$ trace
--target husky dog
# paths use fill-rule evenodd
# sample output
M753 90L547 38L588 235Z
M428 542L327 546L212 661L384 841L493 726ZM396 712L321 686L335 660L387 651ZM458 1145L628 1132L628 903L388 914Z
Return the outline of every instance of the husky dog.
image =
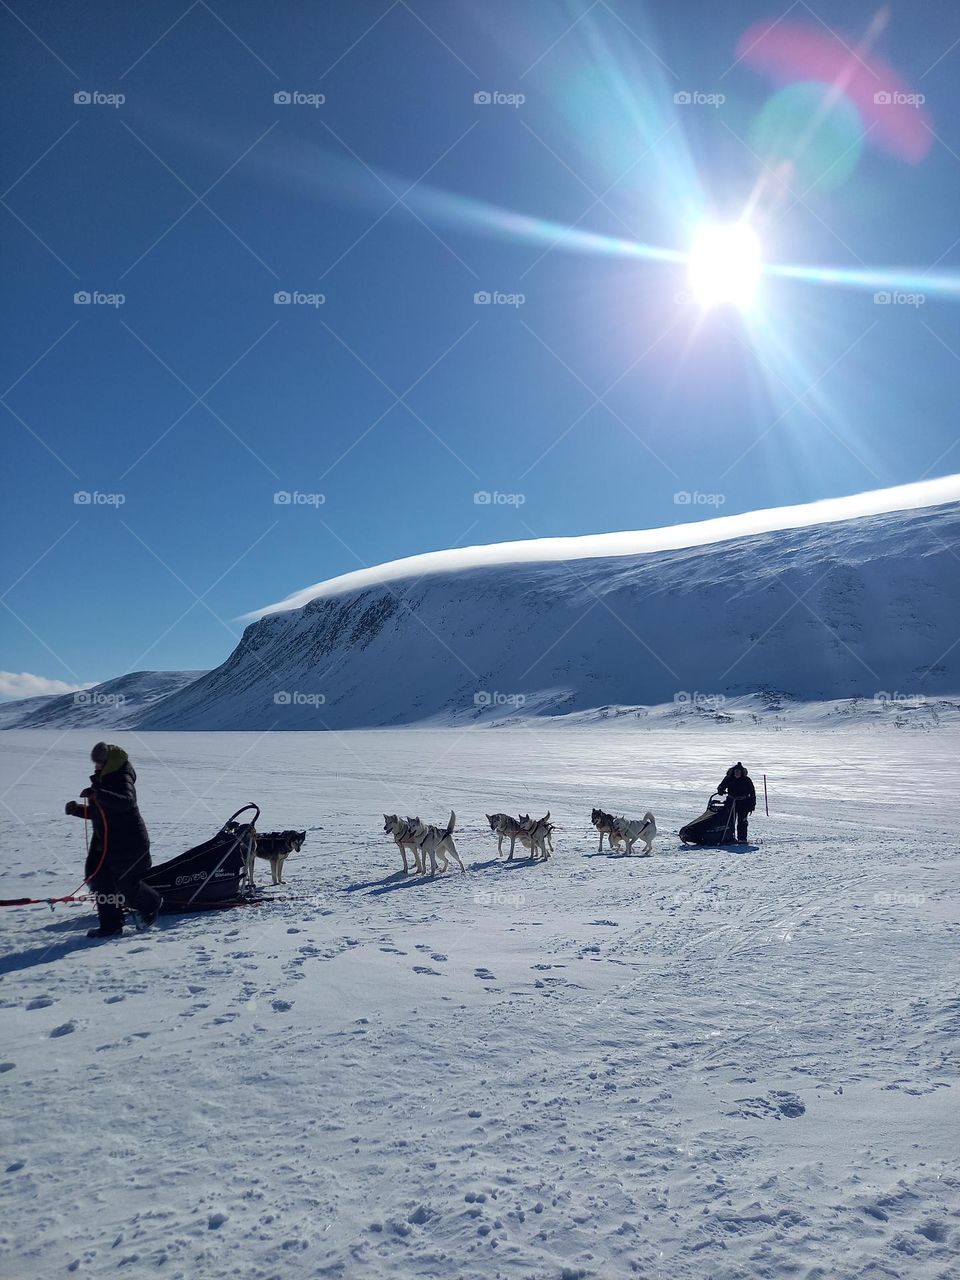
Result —
M515 845L518 838L522 840L524 833L520 823L512 817L504 813L488 814L486 816L492 832L498 836L498 856L502 856L502 845L504 837L508 837L510 841L510 849L508 857L508 861L513 859Z
M602 852L602 847L604 835L608 836L610 847L619 847L621 840L616 828L614 816L598 808L593 808L591 816L591 821L600 834L598 852Z
M625 852L628 856L632 854L634 843L639 839L644 845L643 856L650 856L653 852L652 841L658 833L653 813L647 810L642 820L629 820L623 817L614 818L615 835L625 842L626 848ZM619 839L616 846L619 848Z
M417 818L413 833L423 870L425 871L427 856L430 860L432 878L436 874L438 857L442 865L439 869L444 873L448 867L446 853L450 853L460 867L461 872L465 874L465 868L456 849L452 836L456 820L455 814L452 810L446 828L441 828L423 823Z
M402 855L404 874L409 874L411 869L407 860L408 849L412 855L416 872L422 874L424 870L423 858L414 833L420 822L420 818L400 818L396 815L384 815L384 832L393 837Z
M305 841L306 831L287 830L282 832L257 834L255 846L255 856L270 861L273 886L284 884L283 869L286 859L291 853L300 851Z
M545 860L549 858L553 850L552 839L553 825L549 822L550 810L544 817L536 820L531 819L530 815L520 815L519 824L521 828L520 839L530 850L532 858L536 859L538 854Z

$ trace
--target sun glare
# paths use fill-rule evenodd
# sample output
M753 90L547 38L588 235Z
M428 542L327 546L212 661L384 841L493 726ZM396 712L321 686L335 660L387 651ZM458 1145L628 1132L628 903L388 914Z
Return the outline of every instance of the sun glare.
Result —
M742 309L749 308L754 300L761 271L761 252L759 239L751 227L742 221L733 224L704 226L697 235L689 256L689 275L691 287L698 302L703 309L729 304Z

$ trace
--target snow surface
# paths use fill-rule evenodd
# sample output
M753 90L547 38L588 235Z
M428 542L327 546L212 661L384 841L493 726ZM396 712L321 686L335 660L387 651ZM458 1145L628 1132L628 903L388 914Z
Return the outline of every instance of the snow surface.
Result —
M0 1076L4 1123L0 1274L9 1277L156 1275L175 1280L335 1276L430 1280L653 1277L657 1280L847 1280L954 1276L960 1236L956 1040L958 1030L958 726L909 733L884 720L831 733L761 723L748 730L710 721L677 730L530 722L492 734L448 729L324 734L125 734L158 861L209 835L245 800L262 803L264 829L306 826L307 842L273 905L162 921L155 933L89 945L86 907L6 909L0 913ZM60 814L86 780L89 733L17 731L0 736L3 897L68 892L81 876L83 825ZM728 763L739 756L770 781L771 817L755 816L749 849L693 850L679 845L677 827L697 815ZM443 820L453 805L468 875L403 879L396 850L382 833L382 810ZM552 811L557 854L545 865L498 860L484 812ZM592 805L635 816L652 807L661 831L653 859L598 856Z
M335 729L590 714L607 707L688 712L756 694L763 714L783 703L858 699L860 704L960 697L960 501L644 554L467 568L315 598L301 608L266 616L249 626L224 664L134 718L141 729L198 730Z

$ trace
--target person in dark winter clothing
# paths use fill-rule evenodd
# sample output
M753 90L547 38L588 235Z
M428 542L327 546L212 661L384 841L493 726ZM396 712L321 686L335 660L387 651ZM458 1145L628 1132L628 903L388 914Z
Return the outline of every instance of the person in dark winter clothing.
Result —
M727 795L733 804L736 820L736 843L747 843L748 818L756 806L756 795L754 785L742 763L738 762L729 769L717 789L718 794Z
M95 771L90 779L91 785L80 793L83 804L70 800L65 807L66 814L91 820L93 833L85 867L85 876L95 895L100 928L88 932L88 937L103 937L122 934L124 921L123 910L126 905L138 914L138 928L149 927L156 919L162 900L155 890L143 883L142 878L151 865L149 836L138 807L135 784L136 774L125 751L114 745L100 742L91 750L91 758Z

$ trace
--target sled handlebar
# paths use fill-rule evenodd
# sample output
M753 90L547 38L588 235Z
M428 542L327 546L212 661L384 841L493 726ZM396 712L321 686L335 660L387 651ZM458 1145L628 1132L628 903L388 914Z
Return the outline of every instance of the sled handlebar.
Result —
M249 824L254 826L259 819L261 811L259 806L252 802L243 806L239 809L227 819L227 823L231 823L242 814L251 809L255 810L256 814Z

